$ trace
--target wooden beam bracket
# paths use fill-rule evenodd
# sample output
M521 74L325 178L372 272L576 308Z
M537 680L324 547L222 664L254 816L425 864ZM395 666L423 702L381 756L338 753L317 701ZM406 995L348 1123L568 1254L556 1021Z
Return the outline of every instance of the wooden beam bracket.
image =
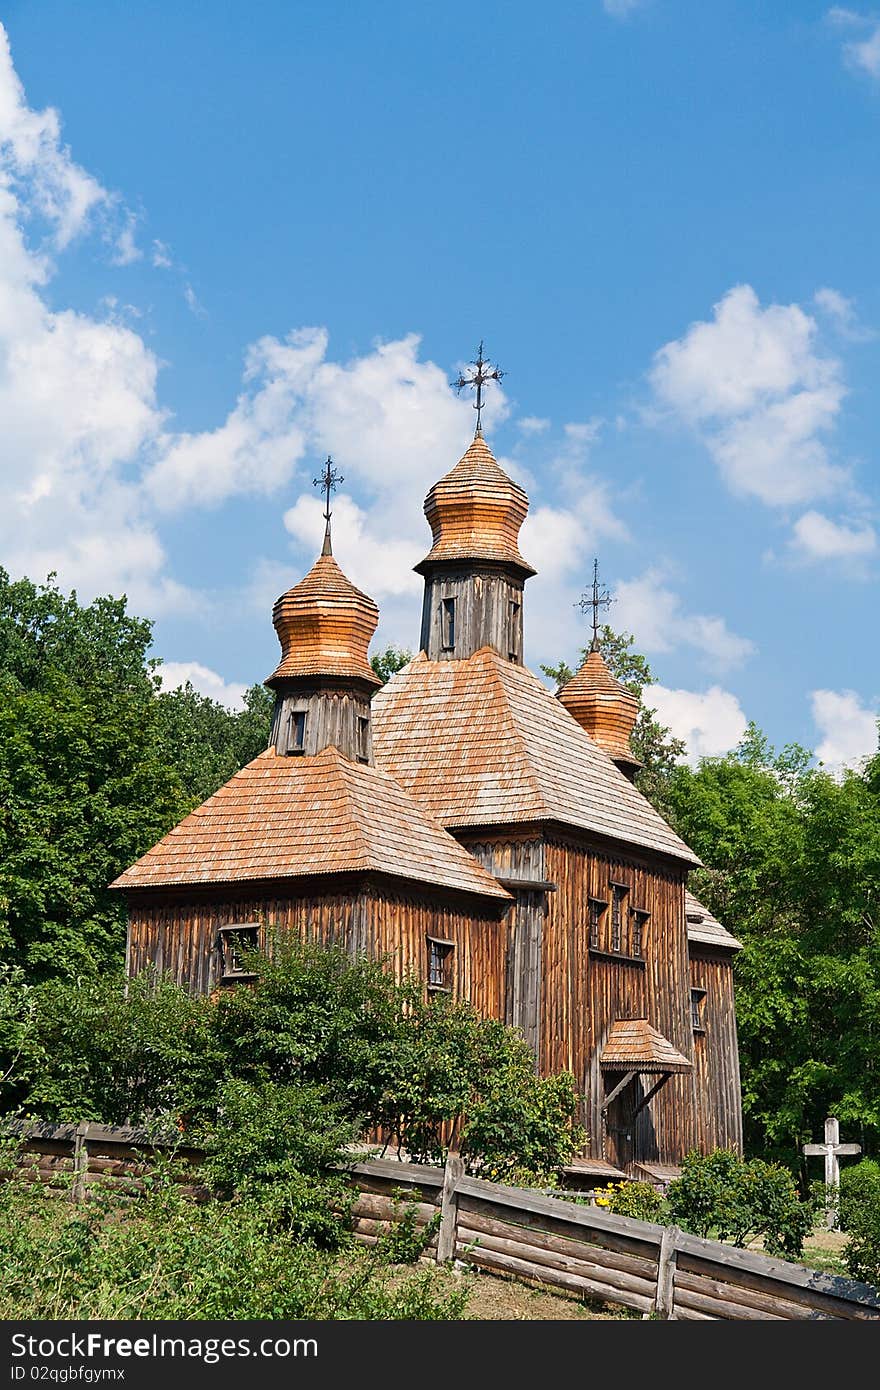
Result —
M638 1075L638 1071L627 1071L618 1083L605 1097L602 1103L602 1110L603 1114L607 1111L613 1101Z

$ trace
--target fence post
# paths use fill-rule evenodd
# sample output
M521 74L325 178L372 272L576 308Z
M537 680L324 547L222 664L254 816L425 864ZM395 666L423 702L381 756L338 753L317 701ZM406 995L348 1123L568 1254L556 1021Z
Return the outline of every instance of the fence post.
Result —
M77 1127L74 1139L73 1160L74 1179L71 1194L71 1200L76 1203L83 1200L86 1194L86 1175L88 1171L88 1142L89 1122L81 1122Z
M457 1217L457 1182L464 1172L464 1164L459 1154L450 1151L447 1156L441 1193L441 1220L438 1235L436 1258L437 1263L446 1263L454 1258L456 1239Z
M658 1258L657 1285L653 1311L656 1317L666 1319L674 1319L675 1279L677 1264L676 1238L680 1229L674 1225L663 1229Z

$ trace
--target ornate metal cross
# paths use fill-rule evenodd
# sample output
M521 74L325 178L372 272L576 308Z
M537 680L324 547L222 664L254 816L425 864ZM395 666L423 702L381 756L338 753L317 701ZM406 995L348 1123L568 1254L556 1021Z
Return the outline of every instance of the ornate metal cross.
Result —
M483 386L490 381L500 382L505 374L500 368L489 363L483 356L484 344L481 339L477 353L476 362L470 365L474 369L467 374L462 374L451 384L459 393L466 388L476 387L476 399L474 405L477 415L475 435L481 435L481 414L483 406Z
M326 462L320 476L313 479L313 485L323 490L325 494L325 509L323 514L325 519L325 533L322 554L327 555L332 554L330 519L332 514L330 506L331 493L336 490L337 484L344 481L344 477L333 467L332 458L328 455Z
M857 1144L840 1144L839 1121L832 1116L825 1119L824 1134L824 1143L803 1145L804 1156L824 1156L825 1162L826 1206L826 1224L828 1229L833 1229L837 1221L836 1196L840 1174L839 1155L855 1155L861 1153L861 1147Z
M598 561L596 557L594 564L592 589L589 598L587 593L584 593L579 601L579 607L585 612L592 607L592 623L593 635L590 650L595 651L601 650L598 638L599 618L599 610L603 607L609 607L614 601L607 588L600 588L598 573Z

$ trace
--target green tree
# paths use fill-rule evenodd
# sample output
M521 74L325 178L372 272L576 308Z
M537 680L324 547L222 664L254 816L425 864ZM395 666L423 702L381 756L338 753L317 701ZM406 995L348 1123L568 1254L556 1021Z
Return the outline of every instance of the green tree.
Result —
M187 689L160 693L157 658L150 656L152 624L128 613L125 599L101 597L86 606L60 591L51 575L46 584L12 580L0 569L0 953L36 978L55 973L91 973L123 962L126 923L122 901L106 885L267 743L271 697L257 686L248 692L245 711L235 714Z
M409 650L392 645L388 645L382 652L377 653L371 657L371 666L378 677L384 683L405 666L413 659L413 653Z
M661 813L668 816L669 808L667 792L669 781L675 768L685 753L686 745L658 720L656 712L650 705L650 693L644 693L656 679L645 657L634 650L634 637L630 634L618 633L605 624L599 633L602 653L611 674L628 688L642 703L631 737L632 752L642 765L635 778L636 786ZM574 677L575 671L563 661L555 666L542 665L541 670L561 687ZM580 665L586 658L589 650L585 647L580 654Z
M753 726L738 748L724 758L704 759L696 770L681 765L672 778L669 796L676 827L708 867L696 876L695 890L745 944L735 968L747 1144L753 1152L773 1151L792 1164L803 1142L815 1136L828 1112L839 1116L869 1149L880 1143L880 917L880 800L868 772L847 772L837 779L810 764L810 753L795 744L777 753Z

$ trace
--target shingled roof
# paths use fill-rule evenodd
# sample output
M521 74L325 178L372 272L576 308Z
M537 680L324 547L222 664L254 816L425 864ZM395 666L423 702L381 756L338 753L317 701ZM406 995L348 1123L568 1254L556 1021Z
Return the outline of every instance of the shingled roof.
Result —
M645 1019L617 1020L613 1023L600 1057L600 1067L612 1070L632 1070L641 1072L683 1073L693 1071L693 1064Z
M731 950L742 950L742 943L729 932L689 890L685 891L685 907L688 940L702 944L719 946Z
M528 509L528 499L524 490L509 477L498 464L482 435L478 433L464 455L450 472L433 485L425 500L424 511L432 530L433 543L431 551L415 568L419 573L436 561L485 559L515 565L525 576L536 573L517 548L519 531Z
M533 673L506 660L486 646L464 661L432 662L422 653L392 678L372 699L373 748L376 762L448 828L553 820L696 864L699 860Z
M499 900L510 897L497 881L386 773L368 765L351 762L332 746L314 757L278 757L273 748L259 755L113 882L112 887L125 890L370 871Z

